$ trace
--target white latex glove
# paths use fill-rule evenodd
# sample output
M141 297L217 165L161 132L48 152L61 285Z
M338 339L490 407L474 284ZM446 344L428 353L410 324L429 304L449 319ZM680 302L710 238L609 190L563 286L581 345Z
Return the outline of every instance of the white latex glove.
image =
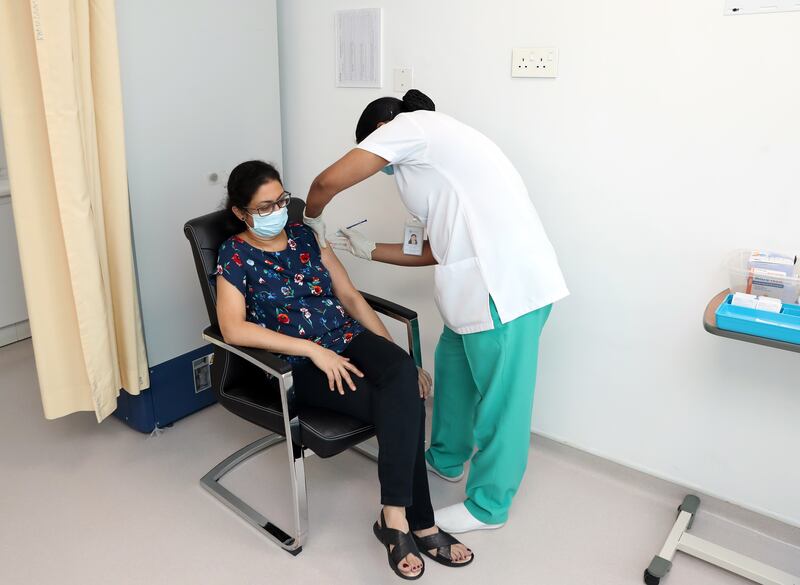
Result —
M321 215L315 218L311 218L306 216L304 211L303 218L303 223L312 229L321 248L327 248L326 227Z
M433 393L432 389L433 383L431 376L425 369L418 367L419 379L419 384L420 398L426 399L432 395Z
M370 240L360 232L354 229L341 228L336 234L338 236L330 240L332 248L346 251L357 257L368 260L372 260L372 252L376 249L376 244Z

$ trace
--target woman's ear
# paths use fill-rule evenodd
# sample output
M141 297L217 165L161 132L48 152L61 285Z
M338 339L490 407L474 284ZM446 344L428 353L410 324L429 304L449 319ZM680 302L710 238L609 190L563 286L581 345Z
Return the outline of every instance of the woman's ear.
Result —
M376 127L376 129L381 127L382 126L386 124L386 122L379 122Z
M233 209L232 210L237 219L246 223L246 214L239 208L235 206L231 208Z

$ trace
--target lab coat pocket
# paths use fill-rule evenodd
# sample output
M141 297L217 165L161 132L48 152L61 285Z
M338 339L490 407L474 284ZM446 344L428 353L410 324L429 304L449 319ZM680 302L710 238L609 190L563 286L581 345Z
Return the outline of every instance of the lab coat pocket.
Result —
M435 265L435 300L438 308L447 326L458 333L466 333L471 328L476 328L491 323L491 316L489 308L489 293L481 272L477 257L473 257L446 265Z

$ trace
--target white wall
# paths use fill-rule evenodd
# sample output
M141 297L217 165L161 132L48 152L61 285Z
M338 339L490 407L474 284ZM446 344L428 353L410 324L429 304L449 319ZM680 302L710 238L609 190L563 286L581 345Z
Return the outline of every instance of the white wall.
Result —
M562 261L573 295L556 307L544 336L533 429L568 443L800 525L800 396L796 355L714 337L702 331L701 316L708 299L728 285L722 259L731 248L754 246L796 250L800 148L799 83L796 58L800 51L800 14L722 17L722 3L678 0L656 4L633 0L552 2L525 0L438 2L284 0L279 3L285 174L288 188L302 194L317 173L352 146L355 122L366 102L391 92L391 67L413 66L415 85L432 96L441 110L477 127L496 141L519 168ZM333 10L367 6L385 7L384 90L334 88ZM420 310L428 367L441 325L433 305L431 271L377 267L349 258L345 260L357 285ZM326 213L330 225L369 217L365 232L378 239L399 241L403 213L390 178L379 176L340 196ZM554 46L560 48L560 77L556 80L511 80L510 65L512 46Z
M215 186L206 181L210 172L227 173L242 160L261 158L281 164L281 142L275 0L239 0L223 3L213 0L188 0L161 2L154 0L121 1L116 2L124 104L127 156L134 236L145 333L150 366L155 365L204 345L200 334L208 322L189 247L181 229L187 220L219 208L224 198L224 178Z

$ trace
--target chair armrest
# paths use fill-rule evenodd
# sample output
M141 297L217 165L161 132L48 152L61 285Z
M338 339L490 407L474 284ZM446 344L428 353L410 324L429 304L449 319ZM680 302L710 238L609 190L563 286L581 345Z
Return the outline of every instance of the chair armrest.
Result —
M398 321L405 323L407 328L409 353L415 361L416 365L422 368L422 361L421 344L419 331L418 316L416 312L405 307L387 300L365 292L359 291L370 306L376 311Z
M400 305L366 292L360 291L361 294L375 311L386 315L397 320L405 322L417 318L417 312Z
M279 377L292 372L292 365L288 362L278 357L274 354L264 349L253 348L229 344L225 342L221 333L216 326L209 326L204 330L203 335L205 340L230 352L248 361L268 373L276 377Z
M234 345L226 343L221 333L217 327L212 325L206 328L203 333L203 339L255 365L263 371L277 378L281 396L281 401L286 437L291 437L295 449L302 444L300 433L300 424L297 415L297 408L294 385L292 377L292 365L274 354L266 350Z

